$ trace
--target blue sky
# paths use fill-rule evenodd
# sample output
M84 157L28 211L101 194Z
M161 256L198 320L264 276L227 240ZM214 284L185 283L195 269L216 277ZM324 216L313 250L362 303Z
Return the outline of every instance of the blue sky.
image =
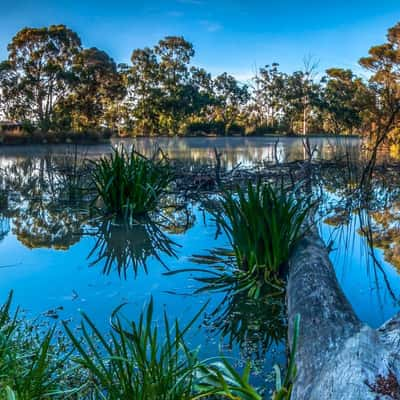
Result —
M38 27L56 23L66 24L79 34L85 47L95 46L106 51L118 62L128 62L133 49L152 45L165 35L182 35L194 44L196 52L195 63L215 73L226 71L243 80L251 76L255 68L278 61L282 69L288 72L301 68L303 58L310 55L319 60L320 71L332 66L351 68L360 72L356 61L366 53L371 45L382 43L385 39L386 30L400 20L400 0L333 0L329 2L313 0L294 1L284 0L265 1L246 0L170 0L158 1L96 0L0 0L0 58L6 58L6 45L15 33L24 26Z

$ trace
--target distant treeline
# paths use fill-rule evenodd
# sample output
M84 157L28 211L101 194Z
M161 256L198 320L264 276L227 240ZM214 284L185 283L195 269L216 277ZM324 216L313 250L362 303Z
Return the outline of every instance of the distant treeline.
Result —
M169 36L159 41L154 47L133 50L130 64L117 64L107 53L96 48L83 48L79 36L63 24L40 28L25 28L16 34L8 46L8 58L0 64L0 114L4 119L21 122L26 133L36 132L54 134L99 132L123 135L189 135L204 134L227 135L235 134L258 135L274 133L291 134L326 133L344 134L365 133L371 134L389 126L394 135L398 117L400 90L400 23L388 30L387 43L371 48L368 56L360 60L360 65L369 71L370 80L361 79L348 69L332 68L327 70L321 79L313 60L306 60L303 70L290 74L282 72L275 63L259 69L246 85L227 73L214 77L204 69L192 65L194 46L182 37Z

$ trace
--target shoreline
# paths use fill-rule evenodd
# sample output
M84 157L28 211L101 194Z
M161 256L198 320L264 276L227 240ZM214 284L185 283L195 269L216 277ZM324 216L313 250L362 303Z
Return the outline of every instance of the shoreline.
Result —
M300 139L304 138L315 139L361 139L362 135L343 135L318 133L310 134L305 136L300 134L296 135L283 135L279 134L261 135L245 135L241 136L237 135L222 136L212 135L182 136L178 135L172 136L159 135L155 136L130 136L124 137L120 136L112 137L94 137L90 135L87 137L81 137L74 140L70 138L58 138L53 136L49 136L44 138L41 136L37 137L5 136L0 131L0 148L8 147L29 146L46 146L69 145L88 146L110 144L114 141L149 140L197 140L201 139L208 140L225 140L240 139L244 140L279 139Z

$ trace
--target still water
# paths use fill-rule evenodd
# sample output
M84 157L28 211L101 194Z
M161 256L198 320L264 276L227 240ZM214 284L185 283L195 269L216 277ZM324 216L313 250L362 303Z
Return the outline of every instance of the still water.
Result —
M50 321L60 319L77 326L80 320L80 310L85 311L102 330L107 331L110 313L121 303L126 303L122 312L128 319L136 319L152 296L155 303L155 323L161 322L164 310L171 320L177 318L183 324L191 319L203 305L208 304L187 338L192 347L200 347L200 356L206 358L226 354L240 368L249 357L253 360L254 382L261 385L267 378L273 364L285 361L285 324L283 298L273 304L262 298L258 302L249 301L245 297L207 291L199 294L193 293L203 285L196 280L196 273L165 274L169 270L199 268L190 257L229 245L226 236L218 230L213 218L205 206L197 202L189 202L174 210L169 210L168 223L155 232L153 227L136 226L130 229L121 228L89 215L90 195L84 192L78 194L70 192L72 180L78 187L83 176L73 171L77 158L94 158L111 151L111 145L75 146L52 146L0 147L0 187L7 197L0 204L0 298L5 299L10 290L14 290L15 300L31 317L39 316ZM331 160L331 166L320 171L313 181L313 190L320 195L319 225L321 234L332 249L331 256L340 284L359 317L375 328L399 310L400 278L398 271L400 267L400 207L399 182L384 171L377 177L371 198L360 206L357 192L352 190L354 177L348 167L335 166L335 160L360 157L362 144L358 139L311 139L314 161ZM301 139L212 139L194 138L190 139L143 139L123 141L148 155L158 146L171 158L183 160L190 165L214 162L214 147L220 154L225 168L245 168L301 160L308 156Z

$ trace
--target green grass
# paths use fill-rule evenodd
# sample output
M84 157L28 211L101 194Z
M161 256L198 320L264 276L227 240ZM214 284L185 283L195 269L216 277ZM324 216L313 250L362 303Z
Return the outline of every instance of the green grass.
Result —
M24 322L19 317L19 311L11 312L12 292L0 310L0 398L8 400L39 400L62 399L91 400L119 400L124 399L147 400L189 400L208 399L261 400L262 396L250 383L250 364L248 363L240 375L227 359L217 359L199 360L197 350L190 349L186 344L185 335L194 325L205 309L206 305L182 328L178 322L170 323L166 313L157 325L154 320L154 307L152 299L136 321L129 322L118 315L122 306L115 310L111 317L112 331L107 335L101 333L89 317L83 312L79 335L63 322L67 335L56 334L55 327L38 331L38 326ZM286 377L282 382L280 369L276 367L276 389L273 400L288 400L296 371L294 356L298 334L298 321L296 321L294 340Z
M174 400L181 400L190 399L192 395L194 372L199 365L196 352L188 349L182 337L193 324L197 317L182 329L176 321L171 327L166 314L163 321L166 337L162 342L158 327L153 325L153 302L151 301L145 312L141 314L138 321L129 323L119 318L115 312L112 319L113 328L109 338L105 337L96 327L89 317L83 314L83 322L81 326L82 337L78 338L66 324L65 328L79 355L75 360L81 367L89 372L92 379L91 383L94 391L99 399L104 395L108 400L132 399L139 400Z
M306 218L311 206L308 199L297 199L282 188L275 188L270 185L259 182L254 186L249 182L246 189L237 188L235 192L224 192L221 203L222 215L217 216L219 222L225 231L231 243L239 269L252 280L268 282L281 282L283 270L295 245L303 235Z
M213 361L200 361L197 352L188 348L183 338L204 310L205 306L197 313L191 321L182 328L177 320L171 325L165 312L160 328L153 324L153 301L151 300L147 308L140 316L137 322L127 322L118 317L118 308L114 313L112 319L112 331L109 338L105 337L96 327L89 317L83 314L83 321L80 327L82 337L77 337L65 323L65 328L78 353L74 361L87 371L92 381L88 383L92 388L96 399L118 400L123 399L148 400L187 400L219 398L224 399L262 400L257 391L249 384L250 370L249 364L242 375L236 372L227 360Z
M73 379L67 371L69 351L60 340L56 337L54 328L50 328L41 333L39 329L20 320L19 310L11 312L12 292L0 310L0 398L23 400L39 400L59 398L67 398L68 394L75 391L67 389L70 384L74 387Z
M119 220L130 221L137 217L145 215L149 212L153 211L157 208L160 198L165 191L172 179L172 174L167 162L164 157L157 159L156 154L153 158L149 159L138 153L133 149L129 152L123 147L113 149L113 153L109 156L105 156L94 162L94 168L92 172L92 179L97 191L97 199L101 200L102 204L105 209L106 213L114 215Z
M278 365L274 365L275 375L275 384L276 388L272 396L272 400L290 400L293 387L294 381L297 375L297 368L295 358L296 353L299 334L300 326L300 315L296 314L294 322L294 328L292 344L287 368L285 376L282 382L281 378L282 374L280 369Z

